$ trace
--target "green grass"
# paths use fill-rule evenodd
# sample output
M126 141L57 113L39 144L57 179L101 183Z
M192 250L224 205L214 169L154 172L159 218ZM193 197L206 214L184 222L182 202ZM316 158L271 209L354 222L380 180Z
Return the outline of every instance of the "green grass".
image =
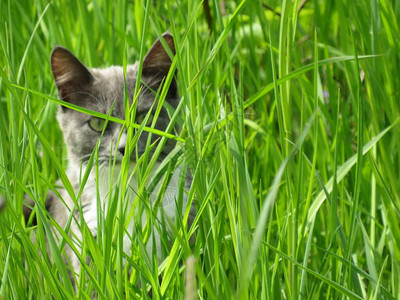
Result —
M59 177L69 192L74 193L65 174L67 162L62 136L55 117L58 105L49 60L51 50L56 44L65 46L90 67L124 65L142 58L157 36L168 30L175 37L179 90L183 102L176 120L182 127L177 148L168 159L190 166L194 179L188 198L196 203L197 215L194 228L186 231L184 218L163 248L163 262L159 267L155 256L147 255L144 246L154 228L148 225L135 231L133 252L127 257L122 250L123 220L129 213L123 209L124 181L130 174L121 172L122 186L106 216L99 210L100 230L96 240L82 223L83 247L74 249L84 263L89 256L90 265L82 264L76 295L81 299L91 298L93 289L100 299L129 298L147 298L150 288L155 299L212 299L400 299L400 293L400 180L400 129L398 123L400 115L400 0L344 1L291 1L285 0L209 1L211 19L207 22L207 10L202 1L79 1L22 1L2 0L0 6L0 191L8 203L0 215L0 299L69 299L75 294L62 254L67 244L72 246L71 237L50 218L43 207L48 192ZM38 226L26 226L22 214L22 204L25 193L35 200ZM145 157L136 172L145 180L153 163ZM188 240L193 234L195 242L192 247ZM166 162L164 172L172 168Z

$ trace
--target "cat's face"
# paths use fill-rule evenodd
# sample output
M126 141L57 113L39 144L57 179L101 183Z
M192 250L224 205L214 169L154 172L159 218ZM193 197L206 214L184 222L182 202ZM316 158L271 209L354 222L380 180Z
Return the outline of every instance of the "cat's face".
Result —
M115 66L104 69L88 69L72 54L64 48L56 47L53 51L51 57L51 64L60 99L82 107L121 119L125 119L124 94L125 89L123 68ZM117 161L121 159L125 151L126 139L126 130L122 130L122 125L114 122L109 122L106 127L104 120L63 107L59 109L58 118L68 150L69 159L78 162L84 162L88 160L92 152L105 127L99 148L99 161L108 162L110 157L116 155ZM155 101L155 95L160 88L161 83L168 73L172 61L158 39L144 58L142 73L142 86L137 105L137 110L135 123L141 123ZM132 104L138 69L138 62L127 67L125 79L130 104ZM173 81L165 100L173 107L177 106L179 100L175 81ZM136 152L140 155L144 152L148 136L147 132L143 131L132 154L132 159L136 158ZM164 131L169 123L169 117L164 107L157 119L155 128ZM175 50L172 36L165 33L164 38L174 55ZM169 140L163 150L161 158L167 154L174 145L173 141ZM152 141L161 138L153 134ZM154 111L157 106L157 101L153 107Z

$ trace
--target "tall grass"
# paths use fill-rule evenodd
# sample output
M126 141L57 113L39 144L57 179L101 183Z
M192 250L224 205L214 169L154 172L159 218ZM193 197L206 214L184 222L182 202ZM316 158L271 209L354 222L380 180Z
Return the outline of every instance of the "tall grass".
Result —
M396 0L346 1L245 1L77 1L4 1L0 4L0 192L8 202L0 215L0 299L91 298L93 291L100 298L148 298L150 289L153 299L197 299L400 299L400 282L397 277L400 272L400 166L399 139L400 34L399 30L400 2ZM73 245L67 228L59 228L44 209L44 201L58 178L73 193L65 174L67 162L62 136L55 117L58 105L49 63L50 50L56 44L65 46L90 67L122 65L136 61L165 30L175 37L177 78L182 102L176 120L182 127L177 148L168 159L189 166L193 175L188 201L195 201L197 213L192 229L184 230L185 217L162 247L164 261L158 266L156 256L147 255L144 246L154 228L137 229L131 254L122 252L123 224L107 217L99 210L100 229L97 240L82 226L84 234L82 245L74 249L83 262L75 292L63 259L64 247ZM36 202L37 226L27 226L21 213L25 193ZM127 214L118 200L108 213L120 217ZM137 173L146 178L147 161ZM165 173L171 171L173 165L165 164ZM191 235L195 242L190 246Z

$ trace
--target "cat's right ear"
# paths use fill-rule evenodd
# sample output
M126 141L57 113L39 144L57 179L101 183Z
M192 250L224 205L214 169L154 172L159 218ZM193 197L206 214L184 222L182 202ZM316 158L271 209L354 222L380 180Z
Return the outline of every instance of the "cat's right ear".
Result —
M159 39L157 39L151 48L146 55L143 61L143 74L148 75L157 76L162 78L167 75L172 63L172 61L169 55L163 45ZM173 55L176 53L174 44L174 40L172 35L168 33L164 33L162 36L170 50Z
M86 86L93 82L94 78L90 72L71 52L64 48L57 45L53 50L51 54L51 65L52 71L59 94L60 99L69 102L73 102L72 100L76 94L80 91L84 90L85 86Z

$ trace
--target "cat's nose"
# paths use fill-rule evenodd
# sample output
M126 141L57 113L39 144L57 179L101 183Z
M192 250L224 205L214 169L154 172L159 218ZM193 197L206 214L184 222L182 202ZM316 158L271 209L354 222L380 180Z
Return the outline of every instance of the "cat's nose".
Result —
M127 136L126 137L126 132L125 132L121 135L118 145L118 151L123 155L125 155L126 142Z
M118 146L118 151L123 155L125 155L125 146L120 146L119 148Z

